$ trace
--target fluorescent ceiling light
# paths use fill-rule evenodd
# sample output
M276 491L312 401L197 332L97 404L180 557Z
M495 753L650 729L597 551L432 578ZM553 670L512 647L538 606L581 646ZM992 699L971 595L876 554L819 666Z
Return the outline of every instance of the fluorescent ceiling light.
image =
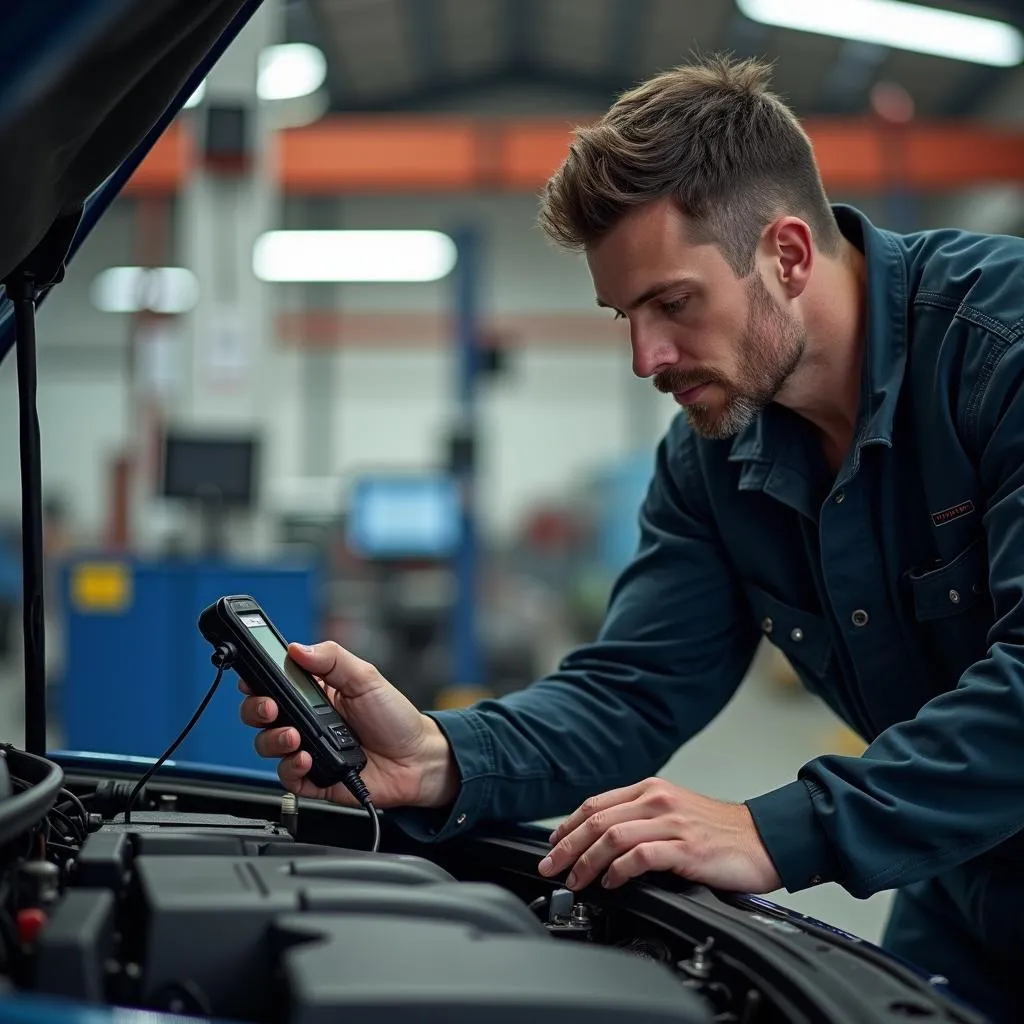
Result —
M168 314L184 313L193 308L199 297L198 281L193 273L186 268L168 267L149 268L127 266L110 268L101 272L91 284L91 298L95 307L103 312L130 313L146 311Z
M183 109L188 109L196 107L202 100L206 90L206 81L204 78L183 105Z
M326 60L321 50L314 46L302 43L292 43L267 47L260 52L258 63L257 96L263 100L281 100L292 99L313 93L322 85L326 77Z
M454 241L442 232L422 230L349 230L315 231L270 231L258 238L253 250L253 268L258 279L275 282L429 282L445 277L455 265L457 254Z
M893 0L737 0L738 9L750 19L766 24L1000 67L1015 66L1024 59L1024 36L1013 26L994 20Z

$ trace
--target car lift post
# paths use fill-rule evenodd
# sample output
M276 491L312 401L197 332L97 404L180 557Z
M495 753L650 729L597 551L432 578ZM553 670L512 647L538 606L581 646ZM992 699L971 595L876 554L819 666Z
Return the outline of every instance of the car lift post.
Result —
M478 295L480 240L478 230L471 226L462 226L451 234L456 244L457 258L453 277L458 376L458 416L452 444L451 467L459 493L461 514L458 544L455 559L456 593L453 618L453 684L449 702L454 704L467 703L458 697L461 690L464 697L475 696L482 683L477 617L478 605L478 564L476 512L476 472L478 452L478 431L476 397L480 369Z

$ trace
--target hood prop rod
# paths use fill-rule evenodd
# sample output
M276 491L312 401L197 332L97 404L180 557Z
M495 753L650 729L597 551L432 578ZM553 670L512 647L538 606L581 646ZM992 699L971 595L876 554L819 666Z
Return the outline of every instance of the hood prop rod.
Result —
M13 304L17 352L21 470L23 619L25 674L25 751L42 756L46 753L46 693L43 567L42 492L39 424L37 410L37 368L35 318L37 293L34 275L22 269L4 284Z

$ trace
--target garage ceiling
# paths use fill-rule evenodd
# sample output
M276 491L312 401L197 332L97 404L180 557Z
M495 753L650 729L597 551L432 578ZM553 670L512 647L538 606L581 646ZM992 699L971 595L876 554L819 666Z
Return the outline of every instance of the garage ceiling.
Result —
M912 94L919 117L967 116L980 108L1009 72L945 59L762 26L740 15L733 0L290 0L285 7L288 39L313 42L327 53L332 110L341 111L423 111L478 106L489 94L524 87L546 94L575 97L574 105L603 110L619 91L663 68L685 61L692 52L722 52L773 57L776 63L774 85L800 114L853 114L865 111L871 86L878 80L898 81ZM1017 0L983 2L935 2L933 6L999 18L1024 28L1024 4Z

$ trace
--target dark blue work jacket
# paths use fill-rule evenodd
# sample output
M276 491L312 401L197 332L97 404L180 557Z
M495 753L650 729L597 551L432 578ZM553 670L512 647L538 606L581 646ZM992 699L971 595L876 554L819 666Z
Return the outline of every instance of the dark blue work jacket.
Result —
M796 781L747 801L760 833L788 891L834 879L857 897L962 867L965 903L1024 891L1024 844L1016 837L1024 819L1024 239L943 230L901 235L878 229L851 207L835 206L840 229L866 254L868 298L861 409L854 442L837 477L829 472L807 422L774 403L738 437L720 442L697 438L680 415L659 446L653 479L642 510L639 552L616 584L599 639L569 654L555 673L512 696L434 715L454 749L462 779L460 796L445 812L401 812L399 823L422 838L443 839L485 819L526 820L569 812L588 796L656 774L673 752L722 710L746 672L762 634L783 650L806 685L870 744L862 757L822 755L801 768Z

